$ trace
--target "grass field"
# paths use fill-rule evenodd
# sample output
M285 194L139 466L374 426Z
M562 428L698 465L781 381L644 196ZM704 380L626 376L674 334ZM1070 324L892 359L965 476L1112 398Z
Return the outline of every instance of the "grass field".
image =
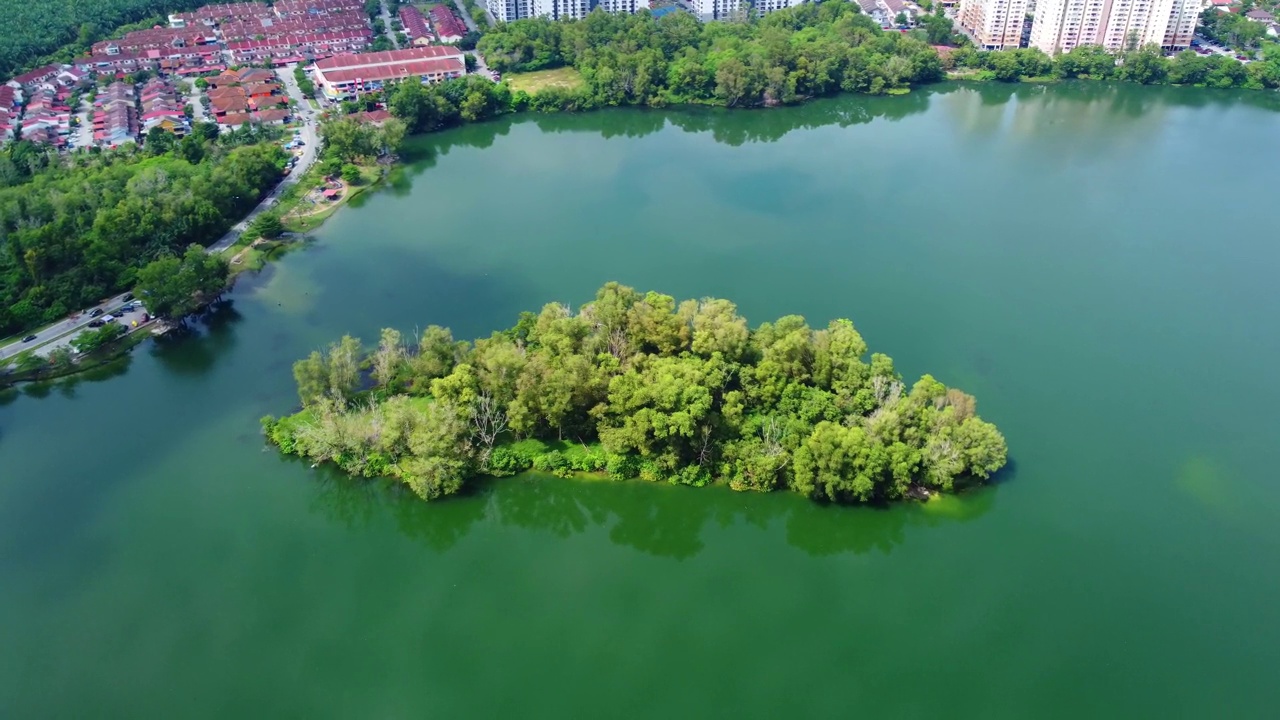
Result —
M556 69L522 73L515 73L504 76L504 80L508 82L513 90L522 90L530 94L534 94L543 89L549 87L576 88L582 86L583 82L581 75L573 68L565 67Z

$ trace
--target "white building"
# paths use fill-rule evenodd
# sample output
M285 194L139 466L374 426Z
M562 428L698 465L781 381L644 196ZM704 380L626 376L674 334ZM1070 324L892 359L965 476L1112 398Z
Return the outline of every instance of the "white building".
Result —
M488 6L495 19L501 22L510 22L515 20L543 16L554 19L579 19L584 17L592 10L592 0L489 0ZM647 0L645 0L644 8L648 6Z
M1153 43L1167 49L1185 49L1189 45L1201 7L1200 0L1038 0L1036 16L1031 32L1030 45L1050 54L1068 52L1079 45L1099 45L1113 52L1121 52Z
M1010 49L1020 47L1026 16L1028 12L1028 0L960 0L959 24L971 33L979 49L994 50ZM1037 0L1037 5L1042 5L1056 0Z
M649 0L599 0L598 7L606 12L615 13L619 13L634 14L642 9L650 9L650 4Z
M690 4L697 17L703 21L730 18L738 14L741 8L741 0L692 0Z
M758 14L762 15L787 8L794 7L808 0L754 0L753 4Z

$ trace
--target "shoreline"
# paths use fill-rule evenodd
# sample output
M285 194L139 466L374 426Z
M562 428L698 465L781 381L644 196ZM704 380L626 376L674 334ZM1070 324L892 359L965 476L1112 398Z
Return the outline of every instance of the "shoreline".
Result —
M310 242L309 233L317 229L354 198L381 186L397 168L404 166L404 157L397 157L394 161L360 166L365 178L360 185L343 184L344 192L340 198L319 210L289 217L308 195L323 185L325 180L313 165L291 182L288 176L264 196L260 205L232 226L229 235L264 210L281 210L286 232L281 238L242 241L238 238L231 245L213 251L227 258L231 265L227 289L233 289L240 275L246 272L261 272L268 264L294 249ZM746 107L727 107L694 103L663 107L662 111L693 111L714 108L724 110L773 110L802 107L817 101L848 97L908 97L920 90L930 91L947 84L959 87L1006 87L1013 91L1022 86L1044 86L1078 82L1093 87L1139 85L1143 87L1240 91L1250 88L1215 88L1185 85L1150 85L1112 78L1063 78L1049 77L1027 78L1009 82L974 76L974 71L948 71L946 80L879 95L854 92L843 92L811 98L789 105ZM83 358L73 362L71 367L20 372L15 365L22 358L47 343L14 354L0 370L0 390L24 384L59 380L95 370L127 354L149 336L139 327L112 344L95 352L89 364L82 364ZM644 106L623 105L575 110L565 109L537 110L527 107L498 115L409 136L416 141L432 135L497 120L550 115L589 115L601 110L646 110ZM66 333L50 341L63 338L73 333ZM1247 95L1265 96L1262 92ZM12 341L21 343L16 335Z

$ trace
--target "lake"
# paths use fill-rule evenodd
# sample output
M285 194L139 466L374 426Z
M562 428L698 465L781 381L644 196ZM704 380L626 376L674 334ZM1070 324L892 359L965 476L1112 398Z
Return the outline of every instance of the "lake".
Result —
M188 337L148 343L113 369L57 386L29 386L0 398L0 717L975 717L1271 717L1280 698L1280 621L1278 431L1280 331L1273 191L1278 182L1276 94L1067 83L1056 87L949 86L896 98L845 97L772 111L620 111L507 119L416 140L389 184L336 214L308 245L247 280ZM993 487L927 504L881 509L819 507L792 495L526 476L484 483L471 496L430 505L383 483L353 481L264 448L257 419L296 406L290 363L348 331L372 343L380 327L450 326L461 339L484 335L553 300L581 304L609 279L674 295L730 297L753 324L798 312L816 326L849 316L873 350L892 355L909 383L925 371L972 394L1009 440L1011 464Z

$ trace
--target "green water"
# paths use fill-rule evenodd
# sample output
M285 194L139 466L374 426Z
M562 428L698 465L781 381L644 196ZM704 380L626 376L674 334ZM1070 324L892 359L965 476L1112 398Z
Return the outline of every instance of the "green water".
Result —
M1269 95L1071 85L1052 88L950 88L893 99L844 98L770 112L620 112L513 119L424 139L393 184L334 216L313 243L244 283L194 338L146 345L108 376L0 397L0 718L442 717L1275 717L1280 647L1276 466L1280 467L1276 225L1277 123ZM817 325L845 315L908 376L929 372L972 393L1009 440L1013 465L995 488L938 503L883 510L819 508L792 496L541 478L488 483L474 496L430 506L378 483L356 483L263 449L256 420L294 405L290 362L348 330L370 340L380 326L450 325L461 338L484 334L551 300L581 303L607 279L682 296L729 296L754 323L797 311Z

